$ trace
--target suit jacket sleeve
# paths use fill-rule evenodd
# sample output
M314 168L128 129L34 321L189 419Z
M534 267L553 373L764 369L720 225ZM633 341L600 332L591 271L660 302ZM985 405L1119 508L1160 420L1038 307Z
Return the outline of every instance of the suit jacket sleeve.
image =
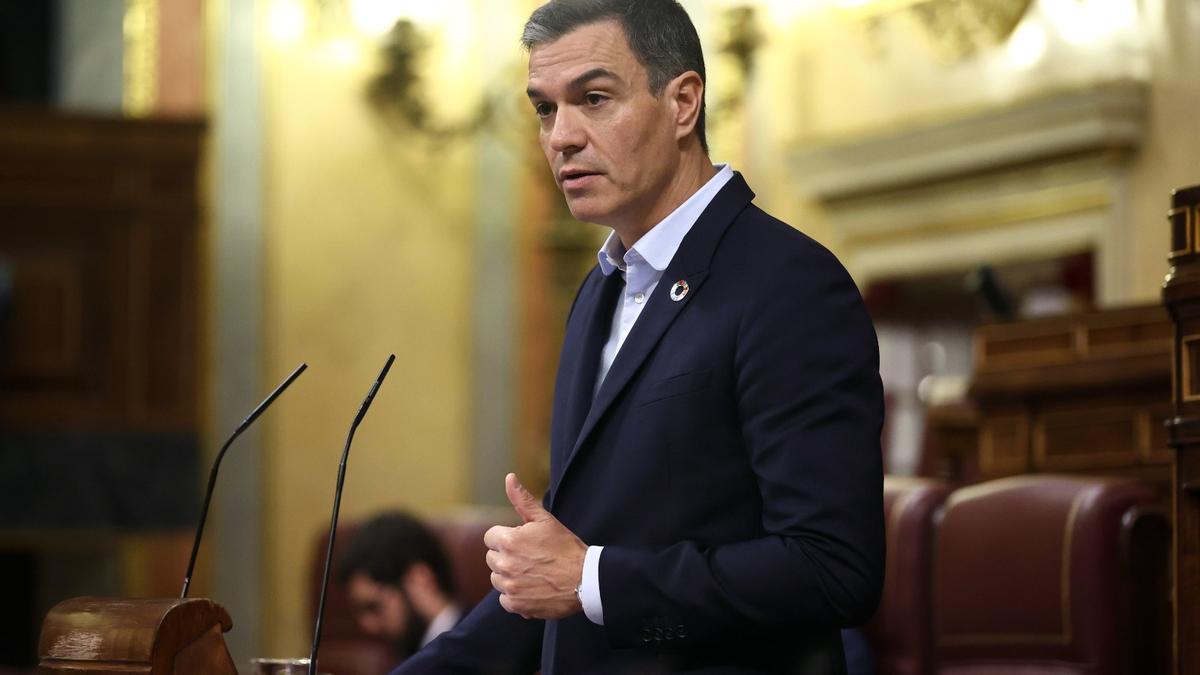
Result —
M453 629L441 635L395 669L390 675L529 675L539 670L544 622L539 620L527 620L503 610L498 601L498 593L493 590Z
M843 627L861 624L873 614L881 591L883 570L882 465L879 439L883 416L876 336L855 285L835 258L817 245L792 256L783 270L749 294L739 321L734 359L734 392L742 436L761 497L761 537L717 546L685 541L654 550L606 545L601 556L599 578L607 634L614 646L633 646L668 638L679 646L797 627Z

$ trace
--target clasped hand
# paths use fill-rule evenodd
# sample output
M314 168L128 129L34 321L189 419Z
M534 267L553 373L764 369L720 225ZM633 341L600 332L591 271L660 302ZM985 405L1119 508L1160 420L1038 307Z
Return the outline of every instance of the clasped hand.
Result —
M579 538L544 508L538 500L521 485L514 473L506 475L505 486L508 499L523 520L523 524L516 527L494 526L485 533L484 542L488 549L485 560L492 571L491 583L500 594L499 603L507 611L529 619L561 619L583 610L575 590L581 582L584 558L588 548Z

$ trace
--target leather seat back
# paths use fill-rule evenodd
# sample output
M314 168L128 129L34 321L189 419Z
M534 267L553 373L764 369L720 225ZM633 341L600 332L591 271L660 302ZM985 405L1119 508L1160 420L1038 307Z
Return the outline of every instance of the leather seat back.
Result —
M947 501L937 529L934 558L934 638L938 673L949 675L1086 673L1100 675L1128 672L1132 654L1128 608L1123 599L1129 595L1128 577L1122 572L1121 533L1123 517L1133 508L1155 501L1151 489L1133 480L1045 475L1028 475L993 481L957 490Z
M914 675L928 673L932 662L932 614L930 601L933 533L933 517L951 492L950 484L936 479L884 476L884 503L887 551L885 579L880 605L873 620L863 628L873 648L876 668L881 675Z

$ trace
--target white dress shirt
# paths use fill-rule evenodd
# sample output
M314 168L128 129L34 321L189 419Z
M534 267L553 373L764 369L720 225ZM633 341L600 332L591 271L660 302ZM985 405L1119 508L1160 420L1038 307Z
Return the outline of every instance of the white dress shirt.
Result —
M602 350L593 396L598 392L619 351L684 238L719 191L734 175L728 164L718 164L716 174L673 212L653 227L627 250L614 230L598 252L599 267L606 277L619 270L626 280L620 300L615 307L609 336ZM599 562L603 546L589 546L585 556L580 596L585 615L594 623L603 625L603 611L599 586Z
M423 647L432 641L441 634L455 627L459 621L462 615L462 611L460 607L454 603L450 603L429 623L419 646Z

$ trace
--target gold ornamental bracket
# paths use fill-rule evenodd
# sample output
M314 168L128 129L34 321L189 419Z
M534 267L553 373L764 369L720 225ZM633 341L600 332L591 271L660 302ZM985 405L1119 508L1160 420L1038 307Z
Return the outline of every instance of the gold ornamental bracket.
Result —
M936 54L944 60L952 62L965 59L988 47L1003 43L1012 34L1032 4L1031 0L928 0L912 4L908 12L922 27Z
M844 0L835 5L836 11L850 19L857 19L873 24L892 17L905 17L918 24L935 54L945 62L955 62L970 58L984 49L1003 43L1013 33L1032 5L1032 0Z

